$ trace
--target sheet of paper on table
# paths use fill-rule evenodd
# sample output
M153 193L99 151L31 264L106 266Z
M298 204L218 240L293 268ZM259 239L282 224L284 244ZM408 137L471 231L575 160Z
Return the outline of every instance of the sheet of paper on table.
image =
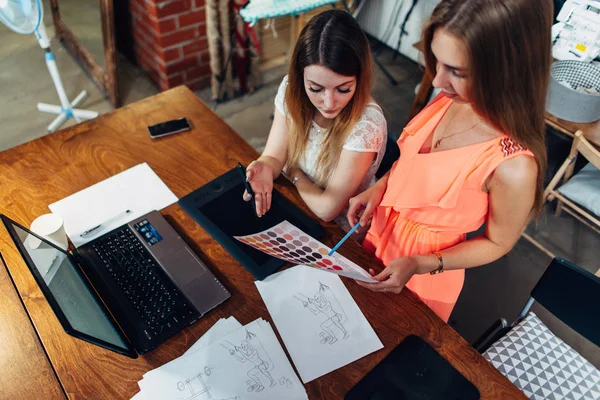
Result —
M66 234L74 245L78 247L115 228L154 210L160 210L178 201L178 199L174 194L150 167L146 162L135 166L49 205L49 209L63 219ZM81 237L82 233L101 224L103 225L92 234ZM129 209L130 213L124 213Z
M140 400L190 400L200 398L215 400L246 400L279 399L301 400L308 399L305 389L295 373L269 323L260 318L242 327L235 318L231 317L217 323L182 356L158 368L144 374L143 380L138 382L141 390L133 399Z
M383 345L339 277L314 268L300 265L275 274L255 283L303 382L307 383L317 378L382 348Z

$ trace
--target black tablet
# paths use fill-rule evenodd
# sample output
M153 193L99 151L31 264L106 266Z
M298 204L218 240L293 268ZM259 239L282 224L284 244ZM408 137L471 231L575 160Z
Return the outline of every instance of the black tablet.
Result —
M285 220L289 222L316 239L322 238L325 232L322 226L314 221L295 205L274 189L271 208L261 219L256 216L252 202L246 202L242 198L245 188L243 179L238 170L234 168L179 200L179 205L228 252L257 279L261 280L273 273L286 262L270 256L236 240L232 236L243 236L265 230Z
M345 400L477 400L481 397L478 389L455 369L452 365L441 356L428 344L418 336L410 335L393 350L371 371L346 394Z

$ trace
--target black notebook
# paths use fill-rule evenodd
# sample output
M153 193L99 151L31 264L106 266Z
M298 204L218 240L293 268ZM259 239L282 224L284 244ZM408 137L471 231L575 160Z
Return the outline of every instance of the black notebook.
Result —
M241 236L251 234L265 230L281 222L286 220L314 238L319 239L323 236L325 232L322 226L313 220L295 205L274 189L272 196L272 204L270 210L260 218L256 216L252 202L246 202L242 198L245 189L244 182L238 171L234 168L179 200L179 205L228 252L257 279L261 280L268 276L284 265L284 261L270 256L236 240L233 236Z
M418 336L410 335L391 352L372 370L346 394L345 400L476 400L480 398L479 390L463 376L428 344Z

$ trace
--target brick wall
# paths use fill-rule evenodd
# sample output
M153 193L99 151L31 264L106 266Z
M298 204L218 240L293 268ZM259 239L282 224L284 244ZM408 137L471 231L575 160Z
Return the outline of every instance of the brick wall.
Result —
M138 64L162 90L185 84L193 90L201 89L210 85L210 74L208 44L206 28L205 0L129 0L132 19L132 27L135 56Z

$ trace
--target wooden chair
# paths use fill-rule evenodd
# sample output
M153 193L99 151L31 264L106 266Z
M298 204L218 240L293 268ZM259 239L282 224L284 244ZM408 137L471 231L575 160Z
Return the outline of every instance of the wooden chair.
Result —
M579 155L583 156L594 166L600 170L600 152L589 142L584 137L582 131L578 130L575 135L569 155L550 182L544 192L544 201L550 201L557 200L556 215L560 215L563 210L571 215L581 222L600 234L600 217L571 199L559 191L561 186L565 184L573 175L576 160ZM550 256L554 257L555 255L527 233L523 232L522 236L528 240ZM600 268L596 274L600 277ZM598 195L600 198L600 189L598 189Z

